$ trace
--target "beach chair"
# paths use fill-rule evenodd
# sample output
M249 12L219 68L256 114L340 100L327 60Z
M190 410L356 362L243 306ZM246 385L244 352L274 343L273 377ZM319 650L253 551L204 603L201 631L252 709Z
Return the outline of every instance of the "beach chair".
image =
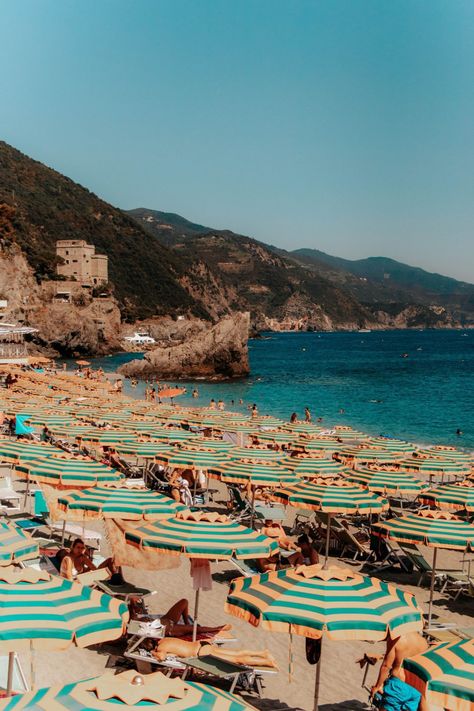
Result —
M29 687L19 659L17 653L14 653L13 673L12 684L12 690L13 694L20 694L29 691ZM4 696L7 689L8 679L9 655L2 655L0 658L0 688L3 693L0 692L0 695Z
M94 581L94 587L103 592L113 597L121 598L124 602L128 602L130 598L135 596L144 597L156 594L157 591L151 591L148 589L139 587L129 582L125 582L118 585L112 585L108 580L108 573L107 575L107 579L103 580Z
M237 687L247 692L255 691L261 699L262 695L263 687L262 675L266 674L277 674L279 670L268 668L255 668L230 662L214 655L210 654L196 657L187 658L180 660L186 667L182 677L184 681L190 671L196 670L200 673L220 681L225 680L230 682L229 692L232 694Z
M415 544L403 543L399 542L399 547L403 553L412 563L416 571L420 574L417 583L420 587L427 577L430 579L433 571L432 567ZM455 573L460 572L455 570L435 570L435 584L442 582L444 582L448 573Z
M286 516L285 508L278 504L263 504L255 501L253 511L251 502L242 496L242 493L237 486L228 485L229 499L232 508L229 514L230 518L235 521L241 521L252 518L252 513L255 521L262 521L267 520L282 521Z
M402 572L409 574L413 573L413 569L414 567L412 563L400 550L395 548L389 540L385 538L384 543L387 549L387 555L381 560L372 562L368 561L365 562L371 574L376 572L379 573L384 570L392 568L397 565L400 566Z

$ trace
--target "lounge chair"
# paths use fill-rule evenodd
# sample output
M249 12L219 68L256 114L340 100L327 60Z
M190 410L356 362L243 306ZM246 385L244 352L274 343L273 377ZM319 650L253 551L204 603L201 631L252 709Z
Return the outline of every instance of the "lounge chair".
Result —
M29 691L28 684L19 659L17 653L14 653L13 675L12 680L12 690L14 694L20 694ZM0 656L0 688L6 691L8 682L8 675L9 659L8 655Z
M108 595L122 599L127 603L131 597L138 596L143 597L155 594L157 591L150 591L149 589L138 587L128 581L118 585L112 585L108 580L108 573L107 575L107 579L94 582L94 587L108 594Z
M263 504L259 502L254 502L253 510L251 502L242 496L242 493L237 486L228 485L229 498L230 502L233 506L229 514L230 518L236 521L241 521L253 518L257 521L271 520L278 521L282 521L286 516L285 508L278 504L268 503L270 504Z
M370 547L368 542L360 542L353 533L347 528L335 517L331 517L330 524L330 548L332 543L332 548L336 547L340 549L339 557L343 558L347 554L351 554L352 559L356 560L361 556L365 556L366 562L375 558L375 552ZM317 511L316 517L326 528L330 519L327 514Z
M427 577L431 578L433 570L431 565L425 558L416 545L407 543L401 543L400 541L399 546L401 550L412 563L415 569L420 575L417 582L418 587L422 584ZM435 583L444 582L448 573L457 573L457 570L435 570Z

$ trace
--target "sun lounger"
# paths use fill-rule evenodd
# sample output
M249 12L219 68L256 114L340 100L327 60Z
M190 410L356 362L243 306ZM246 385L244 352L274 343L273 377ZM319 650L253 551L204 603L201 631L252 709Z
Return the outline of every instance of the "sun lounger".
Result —
M271 668L255 668L230 662L213 655L205 655L197 657L193 657L180 660L186 667L182 677L185 680L190 670L196 670L202 673L220 680L227 680L231 682L229 690L231 694L235 689L237 685L247 691L256 690L260 698L262 695L262 674L277 674L279 670Z
M251 502L242 496L242 493L238 487L228 485L229 500L232 505L232 509L228 515L235 521L241 521L252 518L252 514L255 521L260 521L269 520L280 521L284 520L286 516L286 512L284 507L278 504L263 504L259 502L255 502L252 510Z
M398 543L401 550L413 564L414 568L420 575L416 584L420 587L427 577L431 578L432 572L433 572L432 567L415 544L404 543ZM448 573L456 573L459 571L451 570L435 570L435 583L444 582Z
M14 653L13 675L12 682L12 690L15 694L27 692L29 689L28 684L19 659L17 653ZM2 655L0 658L0 689L6 692L8 680L8 675L9 659L8 655Z
M155 594L157 591L151 591L145 588L138 587L129 582L125 582L119 585L112 585L106 580L101 580L94 584L96 588L114 597L122 598L126 602L128 602L129 598L135 596L146 597L144 596Z

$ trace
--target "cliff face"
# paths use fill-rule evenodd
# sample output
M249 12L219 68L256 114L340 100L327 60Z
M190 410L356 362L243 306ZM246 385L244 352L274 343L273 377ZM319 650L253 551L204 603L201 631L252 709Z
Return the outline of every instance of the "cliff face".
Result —
M121 367L120 372L127 376L145 378L151 376L176 380L203 377L225 379L246 376L249 372L247 340L249 336L250 318L248 313L237 313L221 320L217 324L200 329L192 335L188 334L185 339L171 345L161 345L148 352L143 360L135 360Z

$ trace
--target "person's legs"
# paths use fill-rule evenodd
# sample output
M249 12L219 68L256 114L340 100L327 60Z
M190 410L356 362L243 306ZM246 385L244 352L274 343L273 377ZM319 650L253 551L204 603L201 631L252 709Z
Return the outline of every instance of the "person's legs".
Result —
M181 616L185 625L189 625L191 623L189 615L189 603L187 599L184 598L179 600L165 613L164 618L178 624Z
M257 651L251 650L226 650L211 644L203 644L200 649L199 656L210 654L211 655L233 663L251 666L263 666L276 667L276 663L274 657L270 654L268 650Z

